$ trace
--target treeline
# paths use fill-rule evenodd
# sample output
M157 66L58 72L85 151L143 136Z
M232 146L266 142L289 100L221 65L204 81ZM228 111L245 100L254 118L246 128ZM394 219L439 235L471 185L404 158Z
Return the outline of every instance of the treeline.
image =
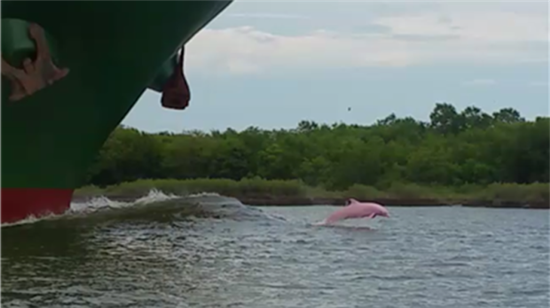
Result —
M141 179L183 179L218 178L239 180L245 178L277 179L282 180L298 179L310 186L321 187L328 190L345 190L354 184L369 185L383 190L395 183L410 183L427 186L487 185L491 183L549 183L549 137L550 123L548 117L539 117L534 121L526 121L516 110L508 108L489 114L476 107L469 107L459 112L450 104L442 103L436 105L431 113L429 122L422 122L409 117L399 118L392 114L370 126L338 124L328 125L303 120L294 130L263 130L252 127L240 132L230 129L224 131L147 134L132 128L119 127L109 137L89 172L87 183L102 187L113 184Z

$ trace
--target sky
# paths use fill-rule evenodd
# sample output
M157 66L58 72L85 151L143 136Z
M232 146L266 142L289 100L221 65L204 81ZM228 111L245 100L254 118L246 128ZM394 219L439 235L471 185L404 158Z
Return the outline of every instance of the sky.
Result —
M122 123L149 132L170 131L244 129L251 126L267 129L294 128L302 119L331 124L341 122L368 125L393 113L400 117L410 116L426 122L436 102L452 103L459 111L472 104L487 112L493 112L506 107L516 108L527 119L548 115L548 2L472 1L338 1L334 0L270 1L236 0L186 45L185 73L191 89L191 103L184 111L165 109L160 104L160 94L147 89Z

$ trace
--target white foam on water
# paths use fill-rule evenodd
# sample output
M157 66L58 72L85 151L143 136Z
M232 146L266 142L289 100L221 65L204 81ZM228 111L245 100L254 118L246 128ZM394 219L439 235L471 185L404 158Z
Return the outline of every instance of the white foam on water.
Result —
M34 223L39 221L60 219L66 217L90 214L102 210L126 208L137 205L144 205L176 199L184 197L172 194L167 194L156 189L151 189L148 194L132 202L115 201L103 196L95 197L83 202L71 202L70 207L67 211L62 214L50 214L42 215L38 218L32 215L22 220L12 223L6 223L0 224L2 228L11 226ZM218 193L210 193L204 192L185 196L186 197L220 196Z
M24 219L13 223L2 223L1 226L2 228L7 227L19 225L34 223L42 220L46 220L53 219L61 215L49 214L45 214L47 215L43 215L38 218L33 215L31 215Z
M183 197L173 194L167 194L163 192L156 189L153 189L149 191L148 195L147 195L136 200L135 202L131 203L132 204L148 204L152 203L159 202L176 199Z
M217 193L211 192L200 192L202 193L197 193L188 195L188 197L223 197L223 196Z

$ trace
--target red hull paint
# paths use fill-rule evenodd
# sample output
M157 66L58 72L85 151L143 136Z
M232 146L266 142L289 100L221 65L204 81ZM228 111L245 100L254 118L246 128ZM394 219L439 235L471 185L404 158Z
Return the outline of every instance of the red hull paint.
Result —
M61 214L70 208L70 204L72 197L73 189L48 189L26 188L2 188L1 193L1 223L12 223L26 218L32 215L36 217L52 214Z

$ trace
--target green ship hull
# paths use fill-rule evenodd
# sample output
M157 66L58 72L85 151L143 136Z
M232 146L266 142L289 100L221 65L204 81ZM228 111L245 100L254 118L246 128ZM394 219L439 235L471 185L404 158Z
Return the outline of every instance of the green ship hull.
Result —
M82 185L87 171L100 148L110 134L123 119L147 88L163 92L162 105L168 108L184 109L189 98L187 84L181 70L183 57L178 56L181 47L229 5L233 1L55 1L2 1L2 166L1 217L2 223L19 221L28 217L62 213L69 208L74 188Z

